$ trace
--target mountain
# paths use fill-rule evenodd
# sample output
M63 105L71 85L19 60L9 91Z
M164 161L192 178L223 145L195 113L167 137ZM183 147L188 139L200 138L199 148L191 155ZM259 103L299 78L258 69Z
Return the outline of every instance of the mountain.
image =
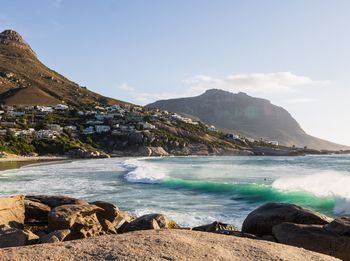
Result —
M7 105L55 105L60 103L64 103L74 106L80 106L83 104L118 104L123 102L106 97L90 91L85 88L80 86L42 64L33 50L23 39L20 34L12 30L5 30L0 35L0 102Z
M283 108L272 104L267 100L253 97L241 92L237 94L217 89L210 89L201 95L194 97L164 100L157 101L146 106L193 116L208 124L213 125L225 131L233 132L257 139L261 138L278 141L281 145L302 147L306 146L310 148L317 149L334 150L349 149L349 147L337 144L308 135L301 127L297 121Z

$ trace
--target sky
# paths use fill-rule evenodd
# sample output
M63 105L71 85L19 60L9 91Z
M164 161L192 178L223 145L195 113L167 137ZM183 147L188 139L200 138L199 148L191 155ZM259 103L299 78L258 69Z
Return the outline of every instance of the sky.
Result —
M272 103L286 108L300 124L305 131L312 135L350 146L350 108L349 104L350 90L348 86L350 81L350 0L217 0L98 0L1 0L0 19L0 30L13 29L19 32L36 52L43 63L81 85L107 96L143 105L161 99L199 95L207 89L218 88L234 92L242 91L253 96L269 99Z

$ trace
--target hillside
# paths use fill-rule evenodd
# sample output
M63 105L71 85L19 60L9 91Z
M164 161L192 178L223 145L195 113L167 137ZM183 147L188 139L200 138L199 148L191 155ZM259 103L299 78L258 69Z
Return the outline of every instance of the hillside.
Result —
M316 149L335 150L348 149L348 147L329 142L309 135L303 130L299 124L290 114L290 113L281 107L271 104L268 100L252 97L244 93L240 93L236 94L221 90L215 89L207 91L201 95L195 97L163 100L147 105L149 107L156 108L193 116L208 124L213 125L225 131L239 133L257 139L261 138L278 141L281 145L302 147L306 146L310 148Z
M69 80L56 72L50 69L40 62L36 54L17 32L9 30L0 33L0 102L7 105L55 105L60 103L64 103L75 106L80 106L83 104L118 104L123 102L105 97L90 91Z

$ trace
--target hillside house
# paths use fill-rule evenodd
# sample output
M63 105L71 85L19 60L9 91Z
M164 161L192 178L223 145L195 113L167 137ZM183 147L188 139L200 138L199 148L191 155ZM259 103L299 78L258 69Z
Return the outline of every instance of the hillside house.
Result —
M111 129L111 127L107 125L95 125L95 129L97 133L102 133L109 132Z
M83 130L83 134L88 135L94 134L95 132L95 130L93 126L90 126L84 129Z

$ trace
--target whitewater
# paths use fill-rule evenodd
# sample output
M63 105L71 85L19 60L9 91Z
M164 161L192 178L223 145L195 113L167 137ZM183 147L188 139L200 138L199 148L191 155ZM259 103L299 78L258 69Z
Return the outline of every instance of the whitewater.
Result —
M330 155L326 156L282 157L165 157L145 158L120 158L89 160L82 160L53 164L36 165L0 172L0 195L29 194L40 194L65 195L81 198L88 201L101 200L113 202L121 208L137 215L155 212L167 214L183 226L193 226L217 220L235 225L240 227L247 214L257 207L267 202L285 202L298 204L324 213L333 216L350 214L350 155Z

